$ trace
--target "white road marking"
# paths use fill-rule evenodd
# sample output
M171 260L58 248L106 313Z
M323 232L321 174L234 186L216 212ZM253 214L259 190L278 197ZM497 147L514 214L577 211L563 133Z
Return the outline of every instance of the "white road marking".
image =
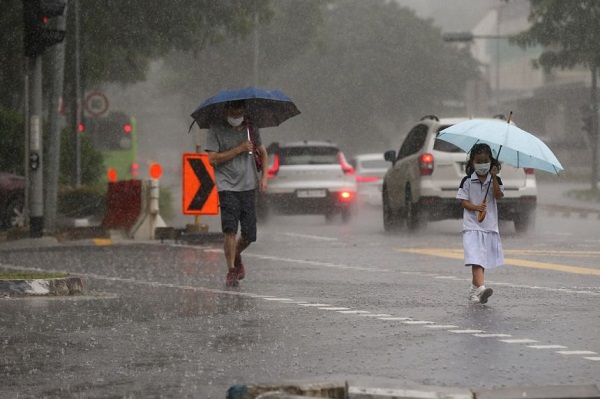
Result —
M533 343L538 342L538 341L530 339L501 339L498 341L502 342L514 344L529 343Z
M290 298L286 298L268 297L264 297L266 298L261 298L268 301L286 301L290 302L294 300Z
M283 233L283 235L286 235L294 237L305 238L317 240L321 241L325 240L330 241L338 241L338 239L336 238L324 236L312 235L293 233Z
M393 315L387 314L376 314L372 313L370 314L361 314L358 316L367 317L378 317L376 318L383 317L390 317Z
M387 321L406 321L411 320L410 318L406 317L380 317L377 319Z
M460 334L479 334L484 332L483 330L467 329L463 330L450 330L449 332Z
M408 321L404 321L404 324L411 325L421 325L434 324L434 322L430 321L423 321L415 320L412 320Z
M600 361L600 357L584 357L584 359L595 361Z
M564 350L566 351L557 351L555 352L560 354L567 355L593 355L597 354L597 352L581 350L574 350L570 351Z
M427 325L423 326L425 327L433 329L449 329L458 328L458 326L454 325L442 325L435 324L431 325Z
M360 310L346 310L344 311L339 311L339 313L346 314L369 314L372 312Z
M566 346L558 345L528 345L529 348L540 349L564 349L568 348Z
M509 337L513 336L509 334L495 333L477 333L472 335L480 337Z
M326 310L337 311L344 310L348 310L351 308L343 307L318 307L319 310Z
M314 304L309 303L305 304L299 304L300 306L309 307L323 307L330 306L332 305L319 303Z

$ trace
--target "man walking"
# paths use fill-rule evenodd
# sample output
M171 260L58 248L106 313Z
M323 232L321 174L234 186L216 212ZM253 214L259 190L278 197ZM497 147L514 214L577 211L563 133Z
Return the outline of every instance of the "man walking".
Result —
M228 271L226 278L226 286L230 287L239 285L239 281L245 277L245 269L240 255L252 242L256 241L256 187L265 192L267 188L267 175L268 155L265 147L262 143L259 130L252 125L246 114L245 102L241 100L225 103L225 112L221 121L214 124L209 128L205 149L209 156L209 161L214 168L216 184L219 196L222 230L225 236L224 250ZM261 177L259 175L252 151L258 151L263 166ZM239 224L241 235L237 238Z

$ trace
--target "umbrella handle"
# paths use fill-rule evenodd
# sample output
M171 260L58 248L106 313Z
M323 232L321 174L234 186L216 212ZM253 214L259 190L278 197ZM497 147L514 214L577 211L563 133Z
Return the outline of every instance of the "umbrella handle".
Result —
M486 209L478 214L478 218L477 218L480 223L485 219L487 213ZM483 202L485 205L487 202L487 195Z
M249 127L247 127L247 131L248 141L252 141L250 133L250 131ZM253 151L251 150L247 153L250 155L254 154L253 153Z

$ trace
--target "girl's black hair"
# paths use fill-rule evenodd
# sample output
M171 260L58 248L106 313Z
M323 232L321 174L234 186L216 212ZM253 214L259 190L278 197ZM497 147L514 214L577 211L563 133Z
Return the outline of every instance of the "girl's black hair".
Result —
M474 173L475 169L473 160L476 155L484 153L488 155L491 161L491 167L496 166L498 171L500 171L501 166L499 161L493 157L491 148L488 144L482 143L474 144L468 154L468 158L467 163L465 170L467 175L469 176Z

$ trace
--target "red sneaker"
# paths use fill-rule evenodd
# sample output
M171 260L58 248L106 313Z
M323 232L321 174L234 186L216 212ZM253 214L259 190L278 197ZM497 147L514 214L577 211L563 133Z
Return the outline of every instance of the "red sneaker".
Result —
M245 269L241 259L241 255L238 255L235 260L234 265L235 263L235 269L233 269L237 272L237 276L238 280L242 280L245 276Z
M238 276L236 270L237 269L233 269L228 272L228 273L226 277L226 286L229 287L234 287L239 285Z

